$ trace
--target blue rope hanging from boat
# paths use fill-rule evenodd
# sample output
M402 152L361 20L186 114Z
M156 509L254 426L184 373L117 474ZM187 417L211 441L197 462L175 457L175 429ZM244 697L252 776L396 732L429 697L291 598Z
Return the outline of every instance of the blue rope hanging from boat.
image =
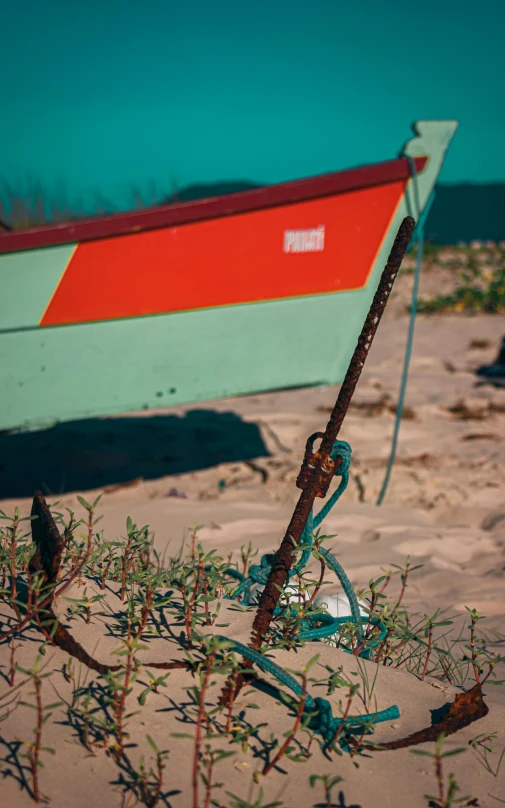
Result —
M424 245L424 225L435 195L433 191L423 212L419 213L421 209L417 171L413 157L407 156L410 166L413 186L417 223L413 236L411 244L417 243L416 265L414 275L410 318L402 373L390 454L388 461L384 478L377 502L377 507L383 503L388 487L393 467L395 461L408 381L409 368L411 359L417 311L419 284L422 264Z

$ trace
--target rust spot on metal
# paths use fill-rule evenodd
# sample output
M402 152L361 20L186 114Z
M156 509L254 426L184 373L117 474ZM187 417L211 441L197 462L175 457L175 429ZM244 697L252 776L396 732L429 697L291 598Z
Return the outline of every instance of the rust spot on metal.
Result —
M303 490L309 488L313 488L316 497L324 498L330 485L337 468L335 461L330 457L321 456L320 450L315 452L313 448L315 440L324 437L324 433L317 432L310 436L306 444L304 459L296 483L297 487Z
M366 744L363 748L378 751L399 749L437 740L442 733L447 736L453 734L487 715L489 710L483 699L481 685L477 684L465 693L458 693L445 714L439 722L401 739L384 743L376 746Z

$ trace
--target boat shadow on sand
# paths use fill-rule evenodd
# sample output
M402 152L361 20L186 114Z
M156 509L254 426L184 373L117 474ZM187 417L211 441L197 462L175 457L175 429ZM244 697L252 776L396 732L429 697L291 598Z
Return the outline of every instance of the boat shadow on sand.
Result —
M58 424L50 428L34 432L0 433L0 498L30 497L38 489L52 495L117 485L141 478L148 480L212 467L224 463L246 461L270 455L257 423L248 423L234 412L221 412L209 409L194 409L182 415L168 414L111 418L93 418Z

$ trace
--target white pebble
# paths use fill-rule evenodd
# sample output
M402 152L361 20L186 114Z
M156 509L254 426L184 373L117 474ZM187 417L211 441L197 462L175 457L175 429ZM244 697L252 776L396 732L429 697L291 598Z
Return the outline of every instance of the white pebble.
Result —
M325 609L334 617L343 617L347 616L352 617L351 607L348 597L342 593L330 595L321 592L315 599L313 604L315 608L320 608ZM363 602L359 601L361 616L368 616L367 605Z

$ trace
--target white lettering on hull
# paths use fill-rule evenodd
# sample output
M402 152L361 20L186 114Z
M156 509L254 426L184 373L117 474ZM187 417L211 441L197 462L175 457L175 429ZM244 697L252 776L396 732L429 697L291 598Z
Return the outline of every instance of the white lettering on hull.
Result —
M304 230L284 230L284 253L315 252L320 252L324 250L325 230L325 226L322 225L317 228Z

